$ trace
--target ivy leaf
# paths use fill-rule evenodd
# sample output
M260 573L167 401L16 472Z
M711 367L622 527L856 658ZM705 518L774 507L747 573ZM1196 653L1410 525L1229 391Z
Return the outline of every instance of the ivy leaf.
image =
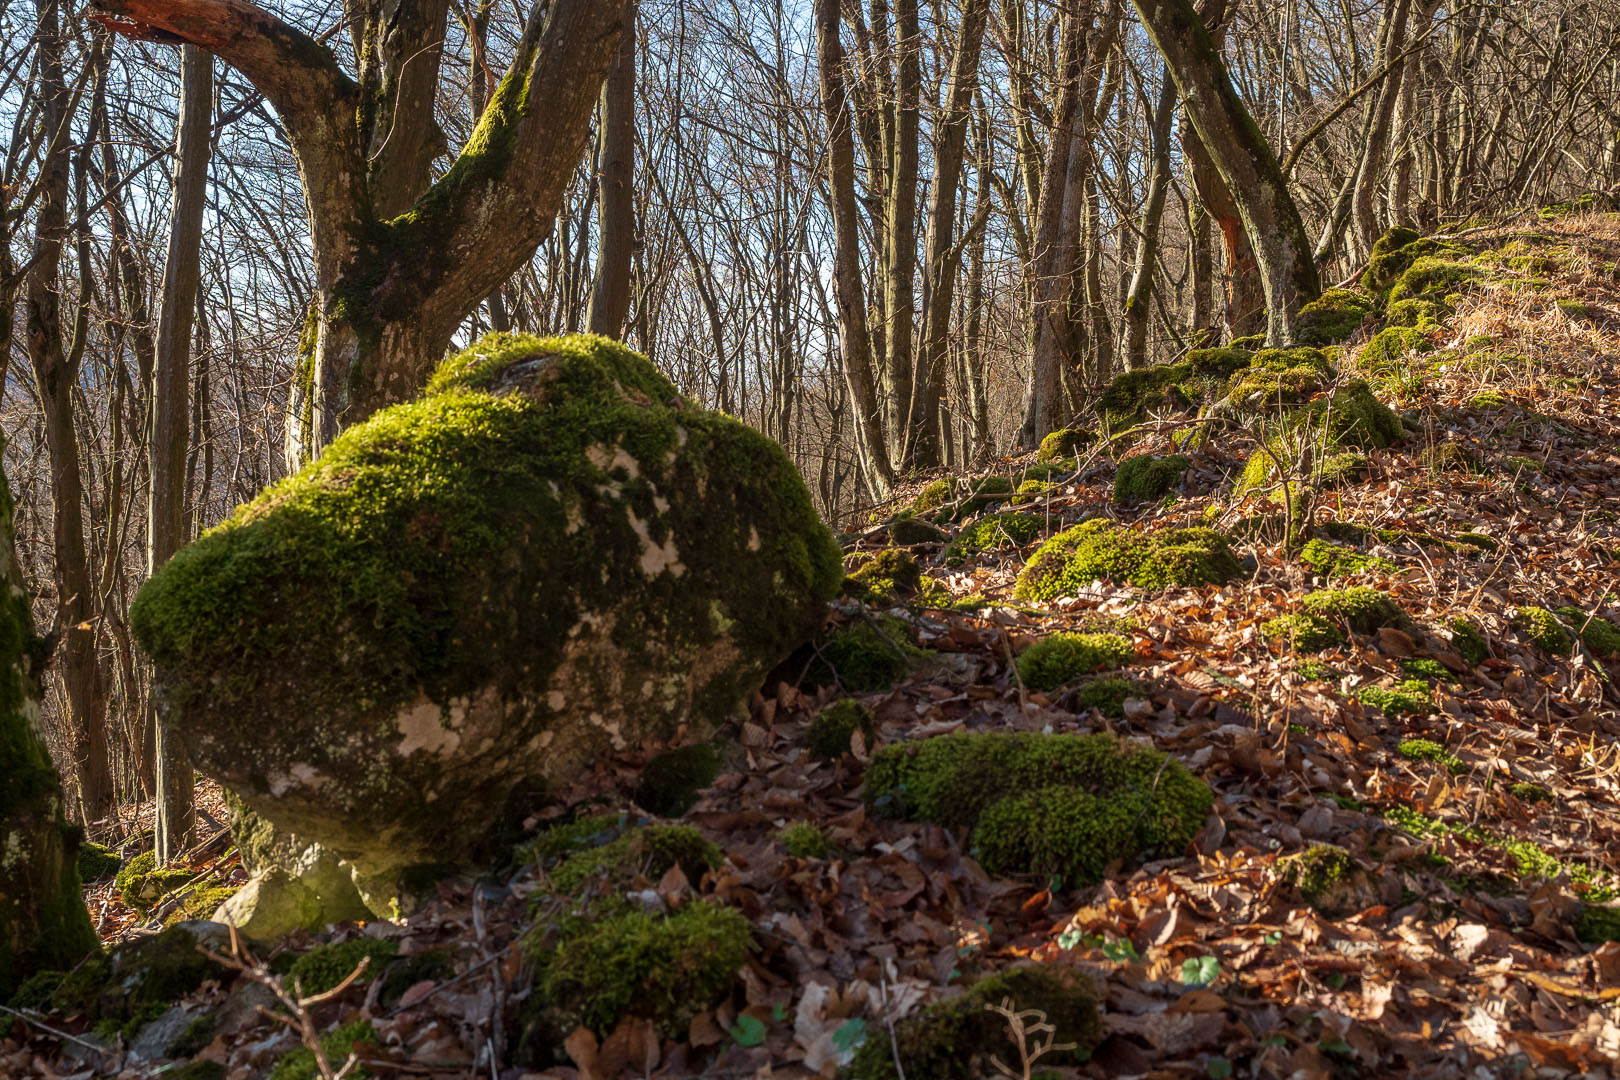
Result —
M1220 974L1220 961L1213 955L1186 959L1183 963L1180 974L1181 981L1186 985L1194 988L1205 987L1216 981Z
M834 1032L833 1041L835 1048L842 1054L851 1052L865 1042L866 1032L866 1021L858 1017L847 1020Z
M742 1014L728 1032L740 1047L753 1047L762 1044L768 1031L764 1022L749 1014Z

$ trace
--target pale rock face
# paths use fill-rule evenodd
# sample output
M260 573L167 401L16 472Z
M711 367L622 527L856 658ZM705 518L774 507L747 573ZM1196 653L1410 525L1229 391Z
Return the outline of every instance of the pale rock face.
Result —
M814 633L843 576L838 549L816 515L801 479L779 447L751 429L686 403L645 359L603 339L494 335L444 363L422 400L382 412L339 438L319 460L265 494L175 558L142 592L131 618L155 664L161 704L201 770L219 779L257 813L334 859L376 911L391 904L400 873L412 867L471 863L515 783L536 780L561 787L588 769L597 755L710 728L738 708L768 669ZM278 863L277 869L308 886L308 872ZM336 910L353 896L327 881Z

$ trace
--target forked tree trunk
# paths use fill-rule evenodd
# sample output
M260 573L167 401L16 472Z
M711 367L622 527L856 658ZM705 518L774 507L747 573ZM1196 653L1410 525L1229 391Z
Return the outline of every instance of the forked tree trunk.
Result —
M1188 0L1133 0L1144 26L1161 53L1183 99L1188 117L1236 205L1256 254L1266 299L1268 341L1274 345L1292 344L1294 319L1300 307L1320 294L1320 283L1308 238L1273 151L1237 93L1202 18Z

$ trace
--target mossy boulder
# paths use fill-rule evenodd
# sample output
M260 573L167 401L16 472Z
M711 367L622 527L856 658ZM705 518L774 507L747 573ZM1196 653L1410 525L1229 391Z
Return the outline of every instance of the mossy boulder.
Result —
M353 985L362 985L374 980L398 951L398 945L392 941L369 938L357 938L347 941L320 945L298 957L292 964L286 976L288 986L296 983L301 994L307 996L324 993L338 986L358 969L362 959L367 963L365 969L359 973Z
M228 951L229 945L222 927L206 922L186 922L154 935L125 942L104 955L95 955L68 973L50 997L51 1008L64 1013L82 1013L92 1020L119 1026L139 1016L148 1019L168 1004L198 988L206 979L219 977L223 969L198 950L200 946L217 951Z
M964 527L946 550L947 562L959 562L971 555L1006 547L1021 547L1030 543L1039 536L1044 524L1041 517L1028 513L1009 511L982 517Z
M915 594L921 585L922 571L916 559L904 550L893 548L879 552L859 565L845 580L843 591L850 596L872 603L893 602Z
M871 711L853 699L845 698L834 702L821 711L811 723L806 731L806 743L812 755L823 760L836 760L851 750L853 737L859 731L868 750L875 745L876 728Z
M373 918L354 883L352 870L327 848L286 833L227 790L226 801L231 813L232 832L245 870L251 875L250 880L223 903L213 917L235 926L244 936L261 943L271 943L298 929L317 930L325 925Z
M1112 498L1117 507L1140 501L1160 499L1180 484L1190 465L1188 457L1177 455L1158 457L1143 454L1128 458L1118 466Z
M182 866L156 867L154 853L146 852L134 857L117 872L114 882L123 903L132 909L142 912L150 911L170 893L177 890L196 877L196 872Z
M83 842L77 854L77 866L80 878L84 882L101 880L115 875L123 863L115 851L103 845L90 842Z
M1016 662L1019 677L1026 686L1043 691L1052 690L1100 669L1119 667L1134 658L1135 653L1132 641L1122 635L1110 633L1056 633L1043 638L1022 652Z
M888 534L892 543L905 546L942 542L946 539L945 533L935 525L911 514L902 514L894 519L888 526Z
M1119 373L1097 399L1096 408L1111 429L1120 430L1140 423L1151 414L1182 410L1217 397L1233 374L1249 366L1254 355L1249 349L1230 347L1191 350L1183 361L1172 364L1150 366Z
M1200 829L1214 799L1208 787L1173 758L1105 735L975 734L960 733L883 747L872 759L866 773L866 800L879 813L935 823L964 833L986 871L1031 874L1068 883L1096 881L1113 862L1128 862L1150 851L1174 858Z
M1304 346L1288 349L1266 349L1255 354L1249 365L1232 376L1226 391L1226 399L1236 406L1250 409L1278 405L1296 404L1314 395L1334 376L1335 372L1325 353L1320 349Z
M735 710L768 670L813 633L843 577L840 554L790 459L776 443L740 423L692 405L645 358L603 338L491 335L442 363L419 401L388 409L341 435L317 461L272 488L175 557L143 587L130 614L136 633L154 662L160 701L198 766L278 825L351 861L374 910L387 909L405 869L472 851L510 789L531 777L566 784L601 754L711 726Z
M894 617L881 616L871 619L863 619L827 633L817 647L806 672L805 681L814 685L835 685L857 693L870 693L887 689L908 675L930 653L911 644L904 623Z
M1030 559L1015 584L1014 599L1039 602L1073 594L1098 578L1150 588L1225 583L1243 572L1224 535L1207 528L1171 528L1149 533L1136 532L1100 518L1086 521L1047 540Z
M1393 599L1381 591L1368 587L1359 587L1313 592L1303 598L1302 605L1306 613L1326 618L1357 633L1371 634L1384 627L1405 628L1411 626L1411 620Z
M1072 967L1055 963L1023 965L980 980L965 992L930 1005L895 1025L892 1044L886 1032L874 1028L856 1052L850 1071L851 1080L897 1080L900 1076L933 1080L972 1080L1001 1075L992 1062L1018 1063L1023 1049L1015 1045L1006 1018L992 1010L1003 1006L1015 1012L1037 1010L1051 1029L1051 1043L1067 1048L1042 1057L1042 1066L1076 1066L1085 1061L1103 1036L1097 1010L1098 994L1090 979Z
M1066 428L1049 434L1042 439L1037 454L1037 462L1051 462L1074 457L1097 441L1096 433L1080 428Z
M1362 293L1346 289L1333 288L1324 291L1318 299L1303 306L1296 319L1295 338L1300 345L1320 346L1338 343L1354 334L1374 308L1371 298Z

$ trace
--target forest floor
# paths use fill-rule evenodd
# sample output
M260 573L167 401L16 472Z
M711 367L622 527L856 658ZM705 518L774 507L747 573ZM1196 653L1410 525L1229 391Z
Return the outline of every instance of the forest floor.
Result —
M884 819L863 798L864 737L833 761L806 752L806 725L841 692L773 685L736 732L734 760L683 818L722 848L725 864L696 882L674 873L651 885L674 902L697 891L748 916L756 948L726 1002L693 1018L683 1038L659 1038L642 1022L568 1040L573 1066L494 1069L503 1078L834 1076L862 1039L892 1039L895 1025L954 987L1024 961L1069 965L1096 981L1103 1039L1081 1064L1054 1053L1005 1075L1112 1077L1472 1077L1620 1075L1620 943L1588 942L1620 879L1620 657L1543 649L1512 616L1521 605L1620 617L1620 215L1532 216L1466 235L1483 249L1530 229L1551 238L1531 288L1505 274L1470 287L1421 352L1381 369L1374 388L1408 421L1407 437L1315 505L1315 522L1360 525L1365 567L1331 583L1383 589L1413 620L1307 658L1260 632L1329 580L1263 529L1234 544L1247 572L1233 584L1152 591L1101 582L1040 607L1010 599L1017 573L1047 535L1099 513L1148 531L1279 513L1259 496L1235 503L1230 492L1253 444L1229 438L1189 451L1193 466L1172 498L1122 510L1111 503L1115 462L1097 452L1022 509L1043 517L1041 537L946 566L943 543L910 550L963 606L883 605L927 656L893 687L859 697L875 716L877 745L956 732L1114 732L1172 754L1213 788L1216 809L1186 851L1111 866L1099 884L1054 889L1051 879L988 875L958 838L936 825ZM411 985L388 1009L362 984L311 1010L320 1031L366 1017L375 1037L356 1046L372 1076L486 1076L505 1057L539 872L530 866L496 887L449 886L409 919L294 938L287 949L363 935L394 941L404 957L446 949L451 967ZM1112 714L1077 706L1073 690L1030 690L1010 661L1051 632L1092 626L1128 627L1136 687ZM19 1019L0 1046L1 1074L159 1076L165 1064L136 1060L121 1040L99 1053ZM299 1042L295 1032L250 1010L223 1008L229 1016L196 1055L232 1079L261 1076ZM1287 879L1279 862L1318 843L1341 847L1358 865L1354 886L1313 907ZM646 754L603 763L575 794L629 807ZM1466 617L1489 641L1483 663L1459 663L1441 628ZM197 1014L241 998L245 981L223 971L182 1003ZM810 821L831 844L824 858L789 856L780 831ZM102 888L90 900L109 939L142 922ZM881 524L846 532L851 567L889 542ZM1410 709L1378 707L1369 686L1417 693ZM1175 423L1131 446L1131 453L1167 451ZM835 621L872 619L873 607L842 600ZM60 1033L86 1035L71 1015L51 1022ZM1354 368L1361 342L1352 338L1340 364ZM1028 459L996 466L1017 477Z

